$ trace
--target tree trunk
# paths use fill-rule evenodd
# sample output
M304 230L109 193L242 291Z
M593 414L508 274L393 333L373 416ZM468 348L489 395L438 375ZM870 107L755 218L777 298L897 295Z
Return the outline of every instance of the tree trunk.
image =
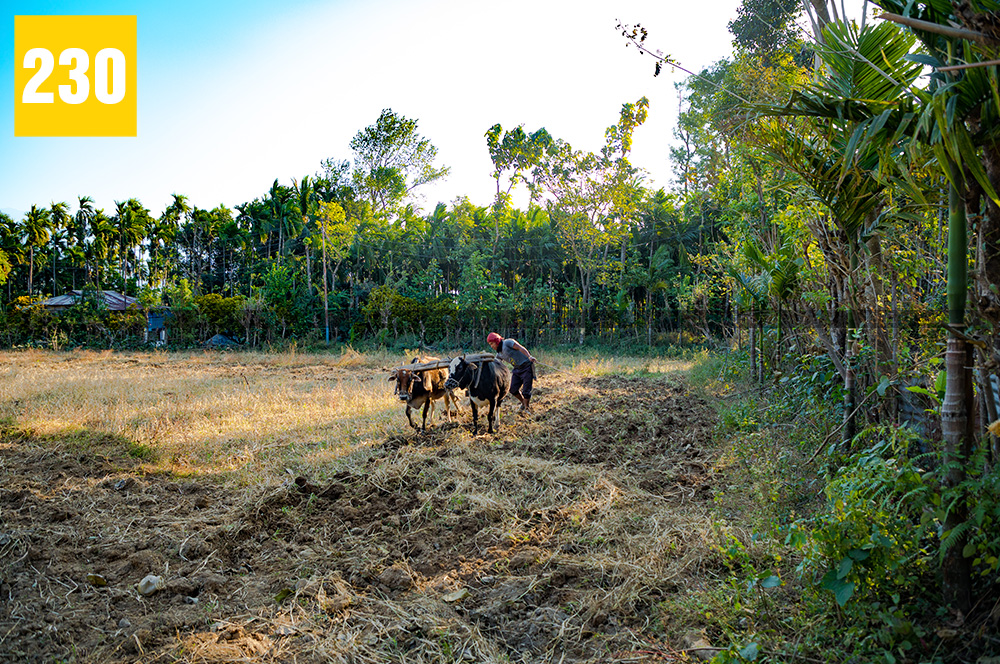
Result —
M985 354L980 350L976 350L980 389L982 397L983 415L983 426L990 424L998 419L997 405L993 388L992 372L988 368ZM989 462L991 469L998 461L997 451L999 438L991 433L986 437L989 442Z
M964 199L954 184L949 186L949 210L947 304L949 312L949 335L945 364L947 375L945 396L941 409L941 427L944 446L943 459L946 470L944 485L947 489L955 489L965 478L964 465L971 451L972 369L971 348L960 335L964 332L964 322L967 291L967 223ZM943 553L942 566L945 603L966 614L971 606L971 563L962 553L967 538L963 536L955 540ZM953 500L954 506L946 516L944 526L945 533L951 532L966 520L965 500Z
M322 239L323 283L324 311L325 336L327 345L330 343L330 328L329 319L328 296L327 256L326 253L326 223L325 220L321 222Z
M848 277L848 316L845 358L844 405L843 441L846 446L850 445L857 433L857 423L856 414L857 406L856 395L857 389L856 382L855 360L857 356L856 323L856 310L857 302L854 279L858 269L858 248L853 237L849 241L850 261L850 271Z

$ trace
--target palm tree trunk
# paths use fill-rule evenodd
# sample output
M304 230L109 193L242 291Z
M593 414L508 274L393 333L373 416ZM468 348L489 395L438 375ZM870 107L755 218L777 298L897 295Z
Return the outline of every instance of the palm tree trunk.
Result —
M843 432L842 441L849 447L857 433L857 413L855 359L857 355L856 328L856 302L855 277L858 271L858 249L855 238L851 238L848 244L850 272L848 276L848 310L847 331L845 343L844 411Z
M947 298L949 314L949 333L945 362L947 375L945 395L941 408L941 427L944 446L943 461L947 470L944 479L945 488L957 488L965 479L964 465L971 451L972 429L972 361L971 348L962 337L968 285L967 264L967 222L964 199L958 188L952 183L949 187L949 222L948 245ZM962 554L967 537L955 539L943 553L942 565L943 579L943 593L946 603L966 614L971 606L971 568L969 559ZM944 526L946 534L967 520L965 500L960 499L953 502L954 506L946 516Z
M652 348L652 308L653 306L651 294L650 292L651 288L647 286L646 299L647 336L647 347Z

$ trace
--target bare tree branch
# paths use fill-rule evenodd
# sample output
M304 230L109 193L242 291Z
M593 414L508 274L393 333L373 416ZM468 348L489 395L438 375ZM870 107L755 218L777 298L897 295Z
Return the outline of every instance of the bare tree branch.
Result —
M923 20L900 16L896 14L886 12L879 15L879 18L912 28L949 37L974 41L990 45L998 44L997 40L985 34L962 28L941 25Z

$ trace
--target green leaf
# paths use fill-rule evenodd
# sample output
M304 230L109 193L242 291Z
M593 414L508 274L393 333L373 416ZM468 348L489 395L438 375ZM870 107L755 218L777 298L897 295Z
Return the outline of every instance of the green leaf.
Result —
M837 578L842 579L846 577L850 572L853 567L853 560L849 557L845 557L840 563L837 572Z
M880 397L884 397L886 392L888 388L891 384L891 382L887 376L883 375L881 378L880 382L876 389Z
M776 575L771 575L761 580L760 583L761 588L772 588L777 587L781 585L781 579Z
M946 389L946 385L947 377L945 371L940 371L937 375L935 381L935 391L939 394L944 393Z
M943 66L941 62L936 58L926 54L915 53L906 55L903 59L921 64L936 68Z
M963 548L963 557L968 558L973 557L977 551L977 546L971 542L966 544Z
M853 549L848 552L848 556L852 559L857 562L861 562L865 560L870 557L870 551L859 549Z
M805 533L801 529L796 528L789 533L785 540L785 544L792 546L799 549L807 543L808 539Z
M754 661L757 659L759 652L759 646L756 642L752 642L740 649L739 654L740 656L748 661Z
M854 591L855 583L845 581L837 576L837 570L830 570L824 577L821 583L821 587L834 593L837 602L839 606L843 607L852 596Z
M926 389L922 387L918 386L908 386L906 389L911 392L934 398L936 398L938 394L933 393Z

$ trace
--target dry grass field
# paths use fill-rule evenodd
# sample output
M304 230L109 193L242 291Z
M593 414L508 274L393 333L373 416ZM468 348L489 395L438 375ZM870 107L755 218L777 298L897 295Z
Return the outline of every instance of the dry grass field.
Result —
M409 358L376 354L128 353L27 351L0 353L0 662L501 662L682 661L683 636L698 632L690 615L673 612L712 564L713 408L685 385L683 362L539 357L561 371L542 368L531 418L517 417L507 402L497 435L472 436L469 409L457 424L439 421L425 434L410 430L386 372ZM152 574L156 591L143 595L139 582Z

